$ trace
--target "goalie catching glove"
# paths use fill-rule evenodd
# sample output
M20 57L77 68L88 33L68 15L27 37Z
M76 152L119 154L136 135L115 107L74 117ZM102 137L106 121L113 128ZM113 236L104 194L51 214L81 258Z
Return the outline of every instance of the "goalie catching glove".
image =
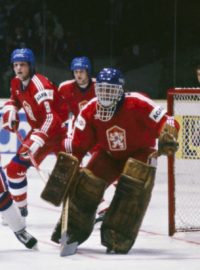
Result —
M159 155L173 155L178 149L179 145L177 141L178 135L179 126L178 125L174 120L172 121L170 117L170 120L166 122L161 130L161 131L158 142L158 151ZM178 126L175 126L175 122L177 125Z

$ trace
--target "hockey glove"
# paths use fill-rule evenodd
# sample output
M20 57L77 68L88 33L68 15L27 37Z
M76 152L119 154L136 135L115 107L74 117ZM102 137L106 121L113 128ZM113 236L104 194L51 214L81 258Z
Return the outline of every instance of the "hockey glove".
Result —
M3 128L8 130L12 132L14 132L18 130L19 123L19 119L16 107L12 105L6 105L3 110L4 112L4 113L2 117L2 122L3 122L2 126Z
M24 160L30 159L30 154L34 156L37 152L39 149L39 148L43 147L47 138L47 135L44 133L39 131L35 131L31 134L30 138L26 139L23 143L23 144L19 150L19 154L21 158L26 159Z
M179 145L177 141L178 133L177 128L174 126L167 123L166 123L162 129L160 135L158 142L158 151L159 155L173 155L178 149Z

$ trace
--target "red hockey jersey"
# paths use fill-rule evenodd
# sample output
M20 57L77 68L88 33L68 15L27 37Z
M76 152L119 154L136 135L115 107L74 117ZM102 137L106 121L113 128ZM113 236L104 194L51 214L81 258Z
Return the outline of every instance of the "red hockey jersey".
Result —
M63 123L68 117L68 112L66 104L63 101L58 94L56 86L45 77L40 74L35 74L31 79L27 87L23 89L21 81L16 77L11 80L11 96L9 101L5 105L11 104L17 107L18 110L23 108L27 117L27 120L30 125L32 129L37 129L44 133L49 137L56 135L65 130Z
M168 118L165 109L156 104L150 99L138 93L127 93L121 106L110 120L106 122L104 122L98 119L96 107L97 103L97 98L92 99L79 114L75 123L74 135L72 139L71 146L69 142L69 152L72 151L72 153L80 158L97 143L112 156L117 159L125 159L135 154L134 153L143 149L155 147L156 140L159 136L161 128Z
M76 118L79 112L88 101L95 97L95 93L94 86L95 80L96 79L92 78L88 87L84 90L80 90L80 89L75 80L69 80L62 83L60 85L58 89L58 91L59 93L66 102L68 104L68 108L70 112L72 112Z

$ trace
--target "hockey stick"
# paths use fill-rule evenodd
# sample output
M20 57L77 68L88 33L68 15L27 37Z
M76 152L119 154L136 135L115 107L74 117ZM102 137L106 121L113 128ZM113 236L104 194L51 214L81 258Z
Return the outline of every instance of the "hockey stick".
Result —
M35 160L34 156L29 152L27 152L28 155L32 164L35 168L43 182L46 184L47 182L47 180L45 176L39 167L36 161ZM20 133L18 132L20 131L15 131L15 133L20 143L23 145L23 139Z
M67 197L63 204L62 218L61 221L61 239L60 243L61 245L60 256L62 257L69 256L75 254L78 246L78 242L76 242L68 243L69 239L70 241L68 234L67 236L68 222L68 218L69 202L69 198Z
M68 219L69 201L69 197L66 197L63 203L63 207L61 221L61 240L60 242L61 246L60 255L62 257L71 255L75 254L76 251L78 246L78 242L76 242L68 243L69 238L67 234L68 224ZM72 135L73 123L73 114L71 113L69 113L68 128L68 133L67 131L68 136L70 136Z

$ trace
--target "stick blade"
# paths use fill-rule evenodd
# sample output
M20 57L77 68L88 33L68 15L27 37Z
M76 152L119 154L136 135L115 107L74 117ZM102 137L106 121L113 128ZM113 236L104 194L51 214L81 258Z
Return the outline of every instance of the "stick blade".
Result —
M75 254L78 246L78 242L73 242L68 244L69 237L67 236L66 232L64 232L61 237L61 247L60 256L63 257L73 255Z

